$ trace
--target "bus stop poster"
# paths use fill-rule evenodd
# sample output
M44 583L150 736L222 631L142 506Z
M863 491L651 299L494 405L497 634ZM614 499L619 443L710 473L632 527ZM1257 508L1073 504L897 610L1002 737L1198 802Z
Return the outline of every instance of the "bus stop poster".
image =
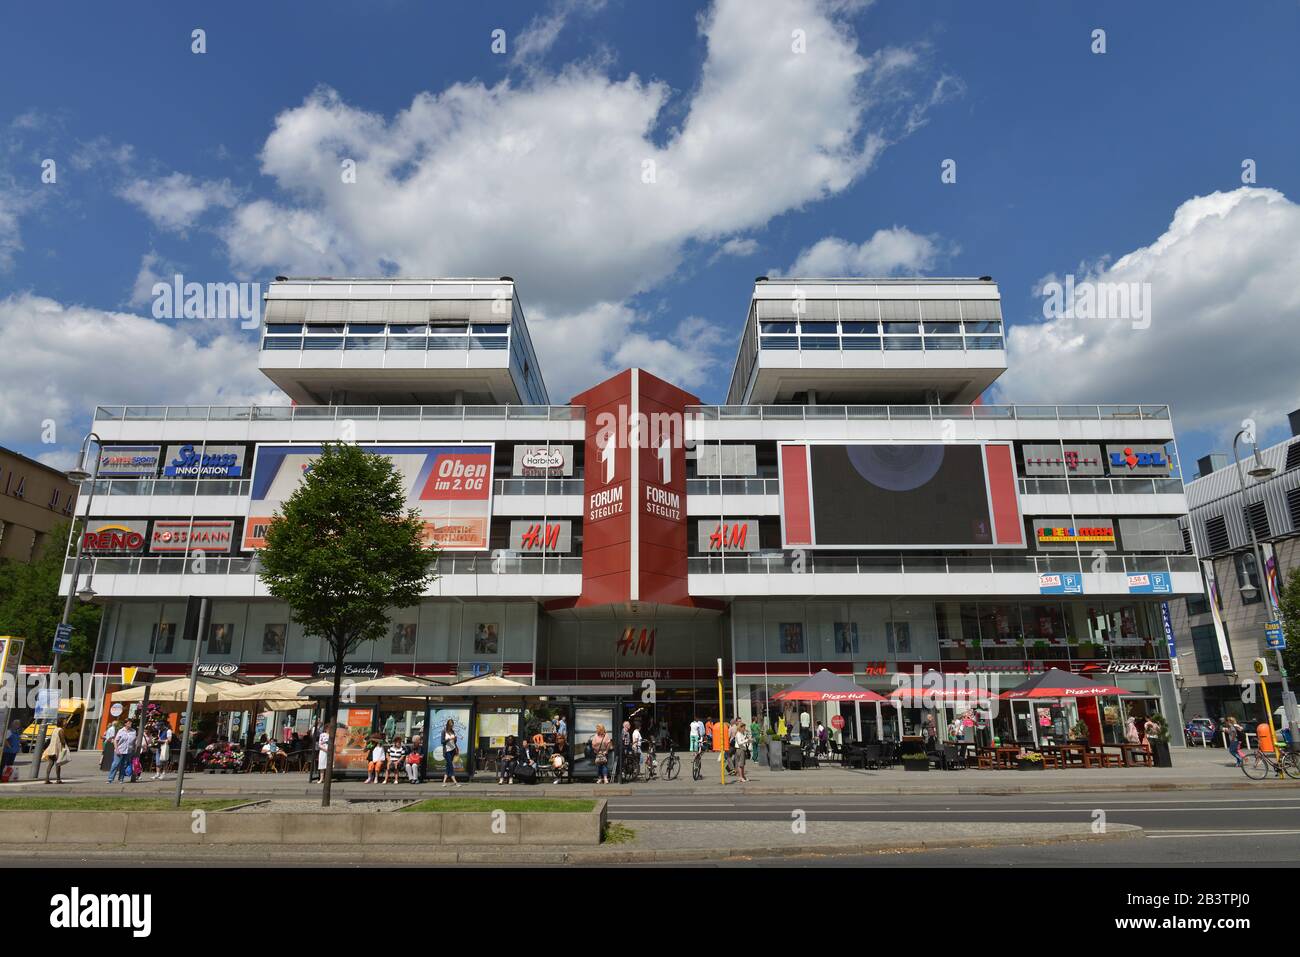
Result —
M431 774L442 775L444 766L443 735L448 720L452 720L458 752L453 762L454 771L462 774L466 772L466 761L468 753L471 710L469 705L452 705L443 707L430 708L427 741L427 766Z
M366 771L372 745L370 738L374 721L374 709L369 707L354 707L339 709L334 740L334 771Z
M424 521L426 544L453 551L487 550L492 503L493 445L363 445L364 451L387 456L402 476L408 507L415 509ZM242 547L245 551L264 547L266 527L284 502L293 494L321 451L321 445L299 444L280 445L258 444L252 471L248 516L245 523Z

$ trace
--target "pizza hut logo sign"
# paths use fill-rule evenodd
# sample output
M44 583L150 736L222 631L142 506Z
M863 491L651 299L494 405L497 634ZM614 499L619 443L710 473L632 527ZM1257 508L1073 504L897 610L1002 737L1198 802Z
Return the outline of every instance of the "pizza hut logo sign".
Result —
M1146 661L1135 661L1131 662L1109 662L1104 664L1092 663L1086 664L1080 669L1082 673L1102 673L1117 674L1140 673L1159 673L1161 669L1158 663Z

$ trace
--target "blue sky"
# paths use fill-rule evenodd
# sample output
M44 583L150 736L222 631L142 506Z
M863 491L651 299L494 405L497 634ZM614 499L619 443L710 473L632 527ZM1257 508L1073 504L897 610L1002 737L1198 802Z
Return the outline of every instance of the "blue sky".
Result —
M154 322L138 284L179 271L193 281L266 280L278 273L511 274L518 280L554 400L562 401L600 372L639 363L714 401L722 399L753 276L805 262L899 274L994 275L1012 331L1011 370L993 400L1172 402L1184 460L1223 446L1243 416L1257 417L1265 441L1285 435L1284 413L1300 405L1295 365L1300 127L1296 120L1300 4L1270 0L1250 4L916 0L717 0L716 4L581 0L455 4L390 0L367 4L268 2L200 6L158 3L6 5L0 40L0 349L11 358L0 413L0 444L64 465L96 402L196 402L268 397L254 369L253 334L230 328ZM1039 281L1062 275L1152 284L1151 328L1075 320L1044 323ZM619 178L652 157L665 189L637 190ZM335 188L338 158L355 155L364 183ZM803 61L792 63L787 39L798 28L809 38ZM41 160L56 159L57 183L41 184ZM206 30L207 53L191 53L192 29ZM943 160L957 161L957 182L940 182ZM1091 52L1093 30L1106 30L1106 53ZM494 29L505 30L507 54L491 51ZM1242 160L1255 160L1256 182L1242 184ZM47 419L59 426L55 442L41 442Z

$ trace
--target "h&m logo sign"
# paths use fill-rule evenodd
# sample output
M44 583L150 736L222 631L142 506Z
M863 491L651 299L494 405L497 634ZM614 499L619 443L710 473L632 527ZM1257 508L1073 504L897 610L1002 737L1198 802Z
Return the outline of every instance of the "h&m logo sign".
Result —
M655 629L643 627L639 629L635 627L626 627L615 644L618 650L623 656L634 655L653 655L655 646Z

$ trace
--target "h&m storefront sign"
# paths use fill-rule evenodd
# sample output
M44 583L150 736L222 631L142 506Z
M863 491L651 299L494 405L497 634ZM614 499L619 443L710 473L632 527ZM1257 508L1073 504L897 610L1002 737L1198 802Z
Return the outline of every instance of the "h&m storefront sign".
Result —
M1106 445L1108 471L1112 475L1169 475L1171 464L1164 446L1157 444L1145 444L1141 445Z
M208 445L199 450L192 444L168 446L164 460L163 473L164 477L187 478L237 478L244 476L245 458L245 447L238 445Z
M510 550L527 554L548 553L568 553L572 547L572 520L565 519L545 522L532 520L511 520L510 525Z
M572 477L574 470L573 445L516 445L514 451L512 475L520 477Z
M759 550L759 533L758 522L754 520L700 520L697 524L697 544L701 553L752 552Z
M1101 446L1094 444L1028 444L1023 447L1024 475L1033 477L1073 475L1086 476L1102 476L1105 471Z

